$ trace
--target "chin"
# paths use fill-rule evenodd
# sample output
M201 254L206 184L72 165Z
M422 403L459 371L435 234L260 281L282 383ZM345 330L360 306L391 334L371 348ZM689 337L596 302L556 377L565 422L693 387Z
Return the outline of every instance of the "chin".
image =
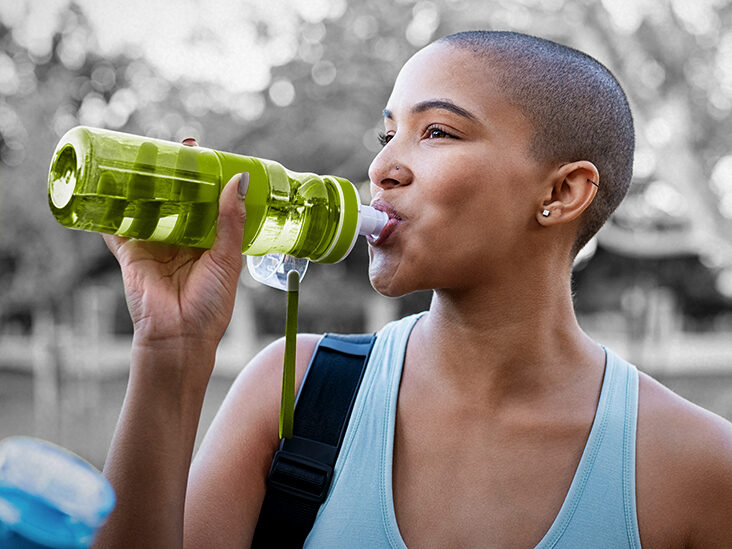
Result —
M440 283L445 282L434 276L425 276L426 272L433 274L434 265L427 264L420 258L413 255L389 253L382 249L375 249L369 246L369 279L372 286L378 293L386 297L401 297L419 291L428 291L440 287Z
M386 268L386 265L376 263L372 261L369 267L369 279L372 286L378 293L386 297L397 298L426 288L418 287L413 277L408 276L406 272L402 272L397 268Z
M369 267L369 279L372 286L378 293L386 297L400 297L410 292L399 283L399 279L395 270L379 268L372 262Z
M398 290L390 288L386 289L377 286L372 283L372 287L381 295L388 298L398 298L404 296L412 292Z
M380 295L387 297L400 297L409 292L404 291L394 284L392 280L386 280L384 276L375 275L370 272L369 277L371 285Z

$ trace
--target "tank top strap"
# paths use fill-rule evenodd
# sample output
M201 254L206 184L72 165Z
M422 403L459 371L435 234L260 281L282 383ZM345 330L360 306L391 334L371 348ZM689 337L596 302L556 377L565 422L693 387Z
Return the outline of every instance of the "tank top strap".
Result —
M605 349L606 355L606 365L603 383L596 413L586 445L566 498L553 524L536 549L570 549L588 547L588 540L596 540L609 549L622 548L639 549L640 543L636 510L635 485L635 458L638 394L638 373L635 367L622 359L609 349Z
M391 481L393 445L398 392L408 339L414 326L424 312L387 324L378 334L354 406L334 470L330 493L318 512L315 523L305 543L305 547L324 549L340 549L344 547L387 547L406 549L399 533L394 512Z

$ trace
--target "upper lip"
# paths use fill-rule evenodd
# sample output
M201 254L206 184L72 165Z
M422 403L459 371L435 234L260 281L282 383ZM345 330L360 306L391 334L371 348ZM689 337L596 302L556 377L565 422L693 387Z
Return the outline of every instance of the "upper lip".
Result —
M375 209L386 213L390 219L402 220L402 216L396 208L389 203L380 199L372 201L371 206Z

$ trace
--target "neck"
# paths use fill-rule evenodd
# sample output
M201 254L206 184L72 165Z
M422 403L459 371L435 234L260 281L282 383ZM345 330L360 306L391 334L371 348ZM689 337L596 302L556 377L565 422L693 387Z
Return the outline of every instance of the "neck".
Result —
M581 329L576 320L571 298L570 278L547 276L543 285L537 276L529 284L496 284L467 291L435 291L429 312L415 328L412 356L417 353L419 363L436 375L435 379L459 391L479 392L496 402L503 396L522 395L528 398L536 397L536 392L546 392L565 382L569 373L576 379L604 364L604 353Z

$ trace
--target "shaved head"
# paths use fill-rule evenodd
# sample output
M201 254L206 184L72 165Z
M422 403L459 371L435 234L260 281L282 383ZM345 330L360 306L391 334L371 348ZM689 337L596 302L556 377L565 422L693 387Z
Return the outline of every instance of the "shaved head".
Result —
M519 33L491 31L470 31L451 35L437 41L462 49L466 49L485 59L498 78L498 85L510 102L518 107L531 122L535 131L530 150L537 161L560 164L583 160L591 161L599 170L600 184L596 197L584 213L572 251L573 258L601 227L627 194L632 175L634 140L633 120L626 96L613 74L595 59L575 49L547 40Z

